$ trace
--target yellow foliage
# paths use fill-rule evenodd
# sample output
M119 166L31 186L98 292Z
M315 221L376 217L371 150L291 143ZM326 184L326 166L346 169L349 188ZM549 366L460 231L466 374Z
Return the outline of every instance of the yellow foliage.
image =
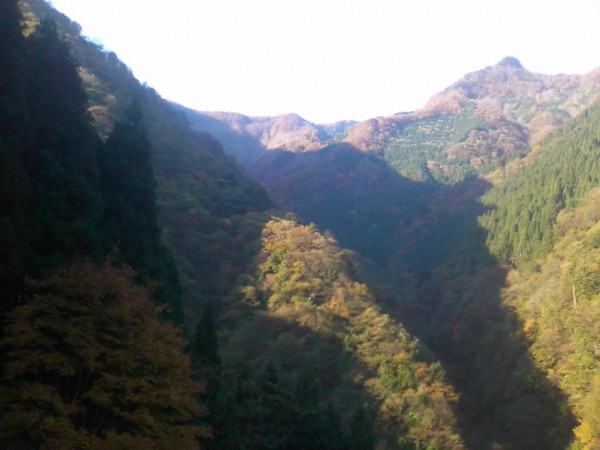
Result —
M263 309L254 311L248 322L258 321L259 317L277 319L270 324L265 320L259 328L264 335L264 342L275 341L277 345L256 345L245 360L266 361L276 358L289 364L293 364L284 353L292 350L300 358L313 359L317 349L311 347L316 340L323 339L318 350L321 354L332 355L330 369L343 367L335 360L339 353L338 345L352 358L351 366L344 364L344 372L339 374L341 386L335 388L341 393L360 389L373 403L370 407L381 412L376 418L377 428L392 436L406 438L406 432L419 445L436 443L438 448L459 449L465 448L454 428L455 422L451 406L458 398L450 387L444 384L442 371L433 371L431 365L416 360L418 344L410 338L401 325L382 312L368 286L355 279L354 273L344 264L343 254L333 238L323 236L313 227L300 226L290 221L275 220L266 224L262 236L262 249L257 258L256 272L249 278L262 281L256 285L256 292L246 289L242 294L268 299L267 305L262 305ZM244 339L235 337L236 331L232 329L229 341L231 353L239 356L240 344ZM239 334L250 328L238 325ZM279 339L282 333L286 333L286 340ZM325 379L332 374L321 374Z
M583 450L590 450L599 448L594 445L594 443L596 440L592 433L592 430L590 424L584 420L573 431L574 434L583 446Z

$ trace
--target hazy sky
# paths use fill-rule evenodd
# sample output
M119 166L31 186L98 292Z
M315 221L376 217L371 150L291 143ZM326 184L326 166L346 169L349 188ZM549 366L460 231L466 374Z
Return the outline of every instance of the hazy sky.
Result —
M313 122L330 122L345 119L362 119L420 108L433 95L456 81L465 74L494 64L506 56L515 56L531 71L545 73L584 73L600 66L600 0L233 0L51 0L55 7L80 24L85 35L99 40L130 66L137 77L156 89L162 96L199 110L234 111L249 115L271 115L294 112Z

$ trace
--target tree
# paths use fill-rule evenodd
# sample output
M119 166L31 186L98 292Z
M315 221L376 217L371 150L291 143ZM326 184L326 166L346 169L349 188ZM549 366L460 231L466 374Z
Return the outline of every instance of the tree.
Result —
M190 424L202 412L195 401L203 386L192 380L190 362L184 351L186 344L179 330L169 323L159 320L162 308L156 306L148 289L134 282L134 272L126 267L117 267L108 262L100 266L87 262L76 262L46 278L28 283L28 301L10 313L5 336L0 342L6 361L3 382L5 389L0 398L0 410L3 414L0 444L3 448L139 448L194 449L196 439L207 431Z
M218 338L217 334L214 313L213 303L209 301L203 310L197 325L194 342L194 355L197 359L199 363L204 363L213 366L218 366L221 362L218 352Z
M358 450L368 450L374 448L375 439L372 428L373 426L372 421L365 407L359 406L354 413L350 426L352 444L352 448Z
M140 279L146 282L153 280L159 283L157 295L159 301L170 306L169 316L177 323L183 323L182 293L175 264L170 254L161 242L161 232L158 222L158 211L156 191L156 183L152 167L152 148L144 126L141 106L138 100L134 100L125 113L124 118L116 123L112 132L99 154L99 163L103 195L105 200L104 226L107 231L109 242L119 260L133 267L137 272Z
M0 286L3 286L3 298L0 308L0 313L10 309L14 306L20 280L24 271L25 247L23 232L25 224L24 203L27 184L22 158L23 150L28 143L29 124L27 107L25 99L25 79L24 64L25 40L20 26L21 14L16 0L8 0L0 3L0 210Z
M102 205L98 182L97 161L97 149L100 142L86 112L87 100L78 71L67 45L60 37L55 22L42 21L35 31L28 39L28 52L26 56L27 82L27 102L32 124L30 132L33 138L25 153L25 165L31 188L27 203L28 242L30 249L28 273L39 276L65 264L74 256L86 255L100 259L101 244L99 231Z

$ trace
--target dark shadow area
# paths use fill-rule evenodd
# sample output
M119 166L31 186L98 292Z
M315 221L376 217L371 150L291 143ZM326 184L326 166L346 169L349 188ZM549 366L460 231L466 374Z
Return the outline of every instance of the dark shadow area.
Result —
M362 257L370 260L383 268L395 249L399 247L403 240L404 227L426 219L428 200L434 192L434 186L402 178L380 158L374 155L365 153L348 144L339 144L328 147L321 151L297 154L283 151L271 151L251 167L251 172L268 190L275 203L285 209L293 211L307 221L316 223L320 229L331 231L343 247L352 249Z
M209 135L192 129L184 119L170 108L159 97L149 94L146 106L146 113L155 151L154 162L164 241L174 254L182 282L187 324L193 327L197 320L203 307L210 302L216 302L230 291L237 276L252 259L258 248L253 248L251 244L257 242L261 231L269 216L266 212L272 204L266 191L256 183L244 168L224 153L222 145Z
M508 449L564 449L572 439L572 429L577 424L569 409L566 396L537 368L530 352L530 344L524 332L524 324L515 312L502 303L501 291L505 287L508 268L499 264L486 249L486 233L476 221L485 211L477 199L488 186L476 180L452 187L439 193L434 207L436 219L402 250L393 256L394 273L387 273L388 291L393 297L390 308L412 333L420 338L442 362L450 381L461 394L462 425L469 448L477 449L493 448L496 443Z
M376 405L377 401L361 386L352 382L358 372L355 357L346 350L342 342L334 336L315 332L288 319L268 314L264 311L246 312L243 318L237 317L231 321L231 310L222 312L219 328L229 339L221 341L222 366L220 387L212 414L215 433L214 439L207 442L208 448L237 448L326 449L358 448L353 444L351 425L353 417L363 404ZM368 411L371 417L376 411ZM374 433L372 429L364 432Z
M566 396L536 368L520 318L502 303L501 291L505 285L507 269L499 264L486 249L486 232L478 225L478 218L484 211L477 198L490 187L485 182L474 178L446 189L412 181L400 176L378 157L366 154L343 143L318 152L299 154L268 152L252 169L254 174L269 190L276 203L335 235L341 246L354 250L361 257L373 263L369 275L388 312L422 342L444 366L448 379L460 394L460 424L469 449L492 449L496 444L508 449L559 449L568 446L575 420L569 409Z

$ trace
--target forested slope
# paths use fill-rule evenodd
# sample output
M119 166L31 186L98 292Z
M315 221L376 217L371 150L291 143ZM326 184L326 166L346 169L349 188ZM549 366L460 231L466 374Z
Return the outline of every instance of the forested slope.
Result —
M228 125L243 127L242 139L225 141L225 145L253 145L247 162L279 206L294 213L285 220L268 217L269 195L207 135L194 131L185 116L148 87L141 86L118 57L81 37L79 27L40 0L20 2L26 17L22 31L15 2L3 2L0 17L0 164L0 282L3 286L2 387L0 391L1 439L7 448L80 446L195 448L353 448L593 449L600 446L597 307L599 291L598 214L600 105L596 103L572 120L598 93L598 71L582 76L545 76L528 72L513 57L463 78L417 112L336 127L317 127L292 114L257 124L240 115L212 114L210 126L228 136ZM170 322L197 326L190 347ZM368 278L360 273L358 260L367 262Z
M3 238L0 259L1 302L0 307L0 446L9 449L38 448L136 448L157 446L172 449L175 443L190 449L208 431L197 422L205 414L198 401L203 385L193 377L191 363L182 334L183 313L179 279L170 255L161 243L157 212L155 182L151 164L151 147L141 123L141 112L135 103L129 106L126 116L116 122L106 141L100 140L87 115L87 97L67 43L62 38L54 22L43 20L24 37L17 1L0 2L0 34L0 170Z
M464 203L460 208L450 208L451 203L435 203L438 225L425 227L407 247L393 256L395 274L388 278L389 290L398 293L392 306L409 330L431 347L441 360L454 386L460 394L469 444L477 448L491 447L490 437L508 448L565 448L573 438L572 431L579 419L583 425L574 432L592 449L596 434L581 437L592 428L595 418L591 401L582 406L583 398L590 392L596 358L593 354L594 330L575 310L586 309L586 318L595 316L593 299L598 292L594 246L586 237L596 225L594 191L598 186L598 162L600 158L598 104L594 104L537 146L519 167L508 170L500 182L481 197L463 197ZM583 306L574 305L581 300Z
M587 192L600 185L600 103L596 103L554 134L540 143L534 150L540 154L535 157L535 161L528 164L484 197L484 203L490 210L480 221L489 232L488 243L490 250L499 257L518 263L548 254L556 240L554 227L557 214L565 208L571 208L578 205Z
M524 324L524 330L531 343L531 352L536 364L550 380L568 395L569 406L580 421L574 431L577 439L572 449L595 449L600 445L600 417L598 407L600 400L598 339L600 332L598 328L600 284L600 192L595 188L578 202L580 206L563 211L558 217L553 232L556 240L551 252L535 267L511 271L508 275L508 285L502 295L504 302L515 310Z
M267 401L280 402L279 411L267 409L265 417L255 417L255 403L266 396L245 398L229 411L241 424L251 420L253 429L266 434L260 438L272 440L250 448L433 448L456 449L464 447L457 428L454 407L457 396L446 382L439 363L424 360L419 343L408 335L402 326L382 312L369 288L358 279L359 268L352 253L339 248L333 237L322 235L314 225L301 225L293 221L276 219L267 223L262 234L262 247L252 269L239 279L235 289L225 302L220 317L222 358L227 365L244 364L254 377L269 370L279 398L266 397ZM243 448L244 439L258 439L260 436L224 436L224 448ZM265 427L282 420L290 421L287 435L281 436ZM338 417L324 428L318 417ZM229 389L241 389L231 385L231 376L226 376L222 382Z
M100 135L106 136L116 120L121 117L133 98L138 98L144 114L144 123L152 144L152 162L157 185L157 198L159 206L159 220L163 230L162 235L165 243L173 253L181 278L188 323L192 325L198 318L203 305L227 292L244 263L243 246L258 237L262 219L258 219L255 213L263 211L271 205L267 195L233 160L225 156L219 143L207 135L192 130L183 114L177 112L152 89L140 85L126 65L113 53L87 40L80 35L81 28L42 0L29 0L20 3L25 13L26 26L30 28L42 18L47 17L55 21L69 42L89 99L87 108Z

